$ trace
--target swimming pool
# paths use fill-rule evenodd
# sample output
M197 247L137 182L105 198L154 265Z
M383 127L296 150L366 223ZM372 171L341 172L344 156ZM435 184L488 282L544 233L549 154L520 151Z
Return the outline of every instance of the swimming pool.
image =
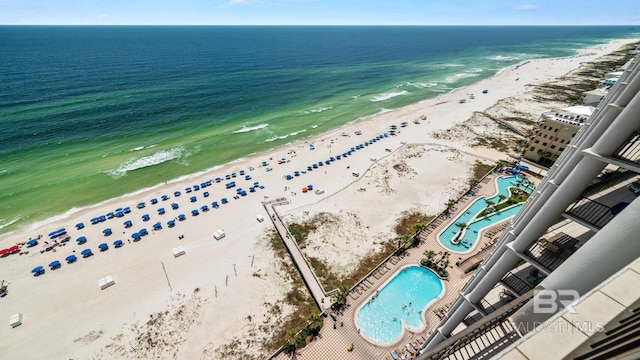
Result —
M368 340L376 344L389 345L400 339L405 327L415 331L420 331L426 326L423 317L423 312L430 303L441 296L444 291L443 283L432 270L415 265L410 265L403 268L394 275L379 291L360 307L356 313L356 324L361 334Z
M517 186L518 176L496 177L496 184L497 190L496 194L491 197L480 197L472 203L443 231L438 236L438 240L442 246L456 253L465 253L471 251L476 243L481 230L485 228L507 219L515 215L524 203L514 205L491 214L480 219L474 220L477 214L486 208L485 198L497 204L500 200L500 194L509 197L509 188ZM455 224L464 222L468 225L464 232L463 239L460 243L456 244L451 243L451 239L455 237L460 228ZM529 193L531 188L526 188Z

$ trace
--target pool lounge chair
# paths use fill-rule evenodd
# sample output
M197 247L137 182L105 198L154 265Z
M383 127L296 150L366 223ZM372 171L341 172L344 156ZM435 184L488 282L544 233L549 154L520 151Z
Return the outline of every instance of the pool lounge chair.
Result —
M398 353L394 350L390 352L391 356L393 359L394 360L400 360L400 355L399 357Z

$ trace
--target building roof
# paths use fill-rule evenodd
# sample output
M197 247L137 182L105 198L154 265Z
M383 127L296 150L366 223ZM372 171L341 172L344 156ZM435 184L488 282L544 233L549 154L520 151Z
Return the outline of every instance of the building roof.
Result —
M595 107L591 106L579 105L575 106L573 106L562 109L562 110L570 112L575 114L587 116L591 116L594 111L595 111Z

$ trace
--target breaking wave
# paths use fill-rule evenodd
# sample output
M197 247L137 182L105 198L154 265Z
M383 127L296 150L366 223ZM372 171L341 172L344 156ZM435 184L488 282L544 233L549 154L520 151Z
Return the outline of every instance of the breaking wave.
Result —
M373 102L377 102L384 101L390 99L394 97L401 96L409 93L408 91L404 90L403 91L386 93L383 93L372 97L370 101Z
M243 133L249 132L262 129L267 127L270 125L268 124L258 124L260 125L252 126L244 126L240 129L233 131L234 134Z
M106 171L107 174L115 179L125 176L128 172L160 164L169 161L185 157L189 155L184 147L180 146L172 149L162 150L150 155L139 158L133 158L126 161L117 168Z

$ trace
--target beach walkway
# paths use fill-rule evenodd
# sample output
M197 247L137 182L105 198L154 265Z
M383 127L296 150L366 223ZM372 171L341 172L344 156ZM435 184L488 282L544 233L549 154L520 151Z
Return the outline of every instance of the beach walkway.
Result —
M290 202L285 198L280 198L262 203L267 212L290 255L294 263L301 275L306 285L320 310L321 314L325 312L325 307L330 306L332 301L325 291L319 280L316 276L295 240L282 220L275 209L275 206L288 204Z

